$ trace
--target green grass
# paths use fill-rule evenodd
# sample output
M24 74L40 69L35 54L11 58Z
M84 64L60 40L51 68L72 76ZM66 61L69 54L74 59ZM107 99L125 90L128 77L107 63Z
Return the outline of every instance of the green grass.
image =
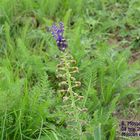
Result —
M135 137L122 137L118 133L120 119L131 120L135 114L138 121L140 113L139 107L140 91L139 85L140 75L140 24L140 0L50 0L0 0L0 140L105 140L138 139ZM65 38L67 39L69 52L68 56L60 52L57 47L54 39L48 29L54 22L59 23L60 21L64 22L65 28ZM57 74L65 74L69 94L63 94L59 93L60 88L59 85L64 80L57 78ZM80 71L71 75L73 64L68 67L72 55L72 61L76 61L75 67ZM71 76L81 83L81 87L74 88L75 84ZM62 62L66 62L61 66L65 72L57 71L58 66ZM64 102L64 97L69 97L68 101Z

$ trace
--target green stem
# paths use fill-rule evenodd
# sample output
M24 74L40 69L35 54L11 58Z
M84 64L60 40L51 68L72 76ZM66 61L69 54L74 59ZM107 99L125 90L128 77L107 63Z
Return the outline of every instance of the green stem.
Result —
M75 102L72 88L72 83L70 77L71 79L71 73L70 75L69 69L67 63L68 65L66 55L64 52L64 62L66 73L66 75L68 83L68 91L69 91L72 102L72 107L75 107Z
M2 133L1 140L5 139L4 138L5 126L6 122L7 110L5 110L4 118L2 128Z
M70 94L72 105L72 106L74 110L74 116L76 120L77 124L78 122L79 133L80 137L82 134L81 123L79 121L79 115L75 102L73 91L72 87L71 76L68 65L66 64L68 64L66 56L66 53L62 53L64 54L64 62L66 73L67 80L68 84L68 90Z

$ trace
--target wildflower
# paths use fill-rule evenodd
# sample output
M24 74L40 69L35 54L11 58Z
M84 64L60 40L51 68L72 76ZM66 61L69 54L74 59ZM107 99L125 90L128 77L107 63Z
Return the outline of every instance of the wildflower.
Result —
M53 36L56 41L57 45L59 49L59 50L64 51L67 47L68 46L66 41L63 35L64 31L64 25L61 21L59 24L59 27L54 24L53 26L52 24L51 31Z

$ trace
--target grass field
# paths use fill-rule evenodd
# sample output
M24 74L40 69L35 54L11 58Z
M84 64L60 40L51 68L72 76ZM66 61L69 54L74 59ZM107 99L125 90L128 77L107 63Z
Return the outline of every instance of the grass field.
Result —
M0 0L0 140L139 140L140 137L122 136L121 131L119 126L122 120L140 121L140 42L140 0ZM58 45L53 37L50 29L54 23L58 26L60 22L64 22L64 36L67 42L68 46L64 52L58 49Z

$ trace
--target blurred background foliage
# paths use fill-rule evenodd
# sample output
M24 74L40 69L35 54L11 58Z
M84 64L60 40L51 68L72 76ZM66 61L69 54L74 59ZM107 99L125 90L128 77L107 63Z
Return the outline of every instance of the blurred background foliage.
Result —
M84 99L81 103L81 107L87 107L86 118L87 123L83 128L83 134L75 139L78 140L117 140L126 139L120 137L118 124L121 119L131 119L136 116L137 119L139 115L139 96L140 90L139 86L140 60L140 0L50 0L0 0L0 136L1 140L31 140L35 139L40 140L73 140L71 133L65 127L65 120L66 116L61 109L62 102L57 92L58 84L58 80L55 75L56 66L59 61L59 57L60 53L50 33L49 28L53 23L64 22L65 28L65 36L67 39L69 48L76 61L80 71L76 76L82 83L81 87L77 89L77 93L84 96Z

